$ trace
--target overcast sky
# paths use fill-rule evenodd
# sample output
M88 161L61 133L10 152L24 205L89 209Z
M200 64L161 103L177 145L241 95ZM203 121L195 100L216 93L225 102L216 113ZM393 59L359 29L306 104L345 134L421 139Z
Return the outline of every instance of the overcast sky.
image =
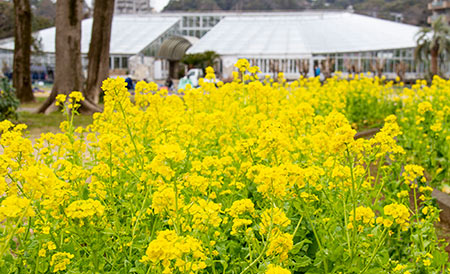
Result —
M150 0L151 6L156 9L155 10L159 12L160 11L166 6L169 1L170 0ZM88 5L91 5L92 0L85 0Z

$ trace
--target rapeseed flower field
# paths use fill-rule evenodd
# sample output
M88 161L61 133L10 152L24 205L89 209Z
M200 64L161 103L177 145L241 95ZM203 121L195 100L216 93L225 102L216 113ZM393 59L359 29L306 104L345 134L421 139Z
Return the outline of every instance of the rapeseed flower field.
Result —
M200 88L187 87L182 96L170 95L152 83L138 82L133 102L122 78L104 80L105 103L104 112L95 114L93 123L86 128L76 127L73 118L83 96L78 92L56 98L68 117L61 125L62 134L45 133L33 143L24 135L25 126L0 121L2 153L0 157L0 220L0 273L258 273L277 274L300 273L448 273L448 255L444 250L445 244L437 239L434 224L439 221L439 209L431 196L432 186L442 186L448 178L450 82L436 77L431 85L420 80L409 89L401 83L370 76L356 75L348 79L338 75L322 84L318 78L305 78L289 83L283 77L258 79L258 68L240 59L234 82L200 81ZM370 139L354 138L359 126L382 123L381 130ZM208 67L206 79L214 78L214 71Z

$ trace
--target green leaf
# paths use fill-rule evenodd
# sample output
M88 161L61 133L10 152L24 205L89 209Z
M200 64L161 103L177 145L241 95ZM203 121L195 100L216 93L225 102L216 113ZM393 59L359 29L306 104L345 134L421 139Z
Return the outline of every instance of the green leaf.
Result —
M47 262L39 262L38 270L40 273L44 273L48 271L49 267L49 263Z
M305 244L309 244L312 243L309 239L305 239L295 244L290 252L291 254L295 254L294 255L299 253L302 249Z
M301 268L306 267L310 265L311 265L312 261L308 256L297 256L293 258L294 264L294 270L299 270Z

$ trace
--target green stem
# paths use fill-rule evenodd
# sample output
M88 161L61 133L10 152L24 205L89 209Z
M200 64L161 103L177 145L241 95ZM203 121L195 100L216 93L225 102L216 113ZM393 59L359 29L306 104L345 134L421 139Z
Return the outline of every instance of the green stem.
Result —
M146 186L146 194L140 208L138 217L137 217L132 230L132 234L130 248L129 256L131 257L132 255L133 246L133 242L135 238L135 236L136 228L139 222L142 215L143 210L147 200L149 192L150 187L148 186Z
M10 233L9 233L8 237L2 247L0 253L0 257L3 261L4 256L3 256L5 251L8 246L10 241L17 231L19 227L20 222L22 221L26 214L31 204L31 202L23 212L19 219L16 222L13 231Z
M352 207L353 220L356 220L356 204L355 191L356 193L355 187L355 183L353 167L353 161L351 161L350 154L350 153L347 146L347 148L346 151L350 169L352 185L351 191ZM356 229L353 229L352 232L352 244L351 246L352 254L354 254L355 243L356 233Z
M296 234L301 222L302 222L303 217L302 215L298 222L296 226L292 235L294 238Z
M414 194L414 198L415 210L415 214L417 225L419 225L419 215L417 199L416 188L415 184L413 190ZM424 249L424 245L423 238L421 230L419 230L419 236L421 247L421 251L425 250Z
M263 248L263 249L257 258L250 263L241 273L242 274L246 273L251 267L259 261L264 254L267 247L269 241L266 241L266 243Z
M382 162L380 157L377 167L377 173L374 185L375 187L378 184L380 172L380 170ZM382 189L383 189L385 181L383 180L382 184L377 193L373 204L374 206L377 203L378 199Z
M348 231L348 223L346 207L346 197L343 197L344 211L344 218L345 228L344 228L346 232L347 243L350 254L351 262L353 259L353 250L351 248L350 237Z
M384 240L385 236L385 235L387 228L385 227L383 231L379 241L376 246L376 247L373 252L369 261L360 273L361 274L362 274L366 271L367 271L375 257Z
M381 185L378 191L377 192L376 196L374 200L373 205L377 205L376 204L378 201L379 196L384 186L385 182L385 180L383 180Z
M119 106L125 123L127 130L133 145L135 150L136 155L140 165L142 169L143 167L143 161L141 157L140 156L135 140L128 122L127 121L125 112L121 103L122 102L119 102Z
M176 213L174 226L179 228L179 233L181 233L181 229L178 227L179 215L178 200L178 189L176 180L174 180L175 199L175 209Z
M315 236L317 242L319 247L322 252L324 251L324 249L321 242L314 225L310 218L308 218L308 222L309 222L312 228L314 236ZM325 274L329 273L328 272L328 263L325 255L324 257L324 266Z
M247 271L261 259L265 252L270 241L272 229L273 229L273 214L270 215L271 219L268 233L266 242L265 242L262 250L258 257L253 260L241 273L242 274L246 273Z

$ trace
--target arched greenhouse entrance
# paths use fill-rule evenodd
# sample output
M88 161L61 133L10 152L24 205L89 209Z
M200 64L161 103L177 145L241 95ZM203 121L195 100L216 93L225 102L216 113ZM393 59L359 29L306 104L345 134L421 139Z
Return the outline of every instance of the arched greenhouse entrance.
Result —
M169 78L179 78L179 62L185 54L188 49L200 39L195 37L185 36L173 36L166 39L161 45L156 57L158 58L167 60L169 63Z

